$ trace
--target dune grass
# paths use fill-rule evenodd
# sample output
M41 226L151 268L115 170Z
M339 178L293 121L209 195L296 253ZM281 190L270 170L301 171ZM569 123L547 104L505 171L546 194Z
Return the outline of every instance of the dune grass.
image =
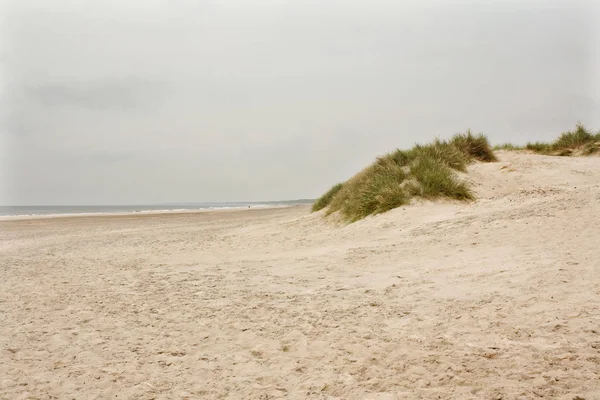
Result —
M512 151L523 150L527 150L538 154L558 156L568 156L589 155L600 152L600 131L595 134L590 131L583 124L578 123L574 130L562 133L554 142L529 142L524 146L519 146L509 143L497 145L492 148L495 150L508 150Z
M594 134L579 122L574 130L562 133L558 139L551 143L535 142L522 146L506 143L492 147L484 134L473 134L469 129L464 133L457 134L448 140L435 139L432 143L415 145L412 149L395 151L380 157L372 164L345 182L334 186L313 204L312 211L326 210L326 216L337 212L345 222L353 222L374 214L378 214L409 203L415 197L428 199L445 198L460 200L473 200L475 197L468 184L459 178L458 172L466 172L468 165L474 161L487 162L498 161L493 150L527 150L541 154L563 156L588 155L600 152L600 132Z
M526 149L539 154L559 156L590 155L600 151L600 132L594 134L579 122L574 130L565 132L560 135L558 139L551 143L541 142L527 143Z
M417 144L412 150L413 156L411 161L414 161L418 159L430 159L447 166L458 171L465 172L467 164L470 162L470 158L469 154L464 152L453 144L451 142L443 141L436 139L432 144L426 145Z
M551 143L541 142L537 141L539 142L528 142L525 147L526 149L537 153L544 154L549 153L552 149L552 145Z
M436 160L431 158L423 157L417 160L411 167L411 173L419 184L420 192L415 192L422 197L431 199L442 196L454 199L463 200L473 200L474 196L465 182L456 179L452 169L448 166L440 163Z
M429 199L444 198L463 200L471 200L475 198L467 183L458 177L456 171L465 172L468 164L477 160L485 162L495 161L496 157L486 137L481 134L475 135L468 131L463 134L457 134L448 141L437 139L426 145L418 144L409 150L397 150L377 158L375 162L342 184L336 185L321 197L313 207L313 212L327 207L326 215L337 213L345 222L354 222L367 216L381 213L410 203L411 199L417 197Z
M455 135L450 142L465 154L474 159L484 162L495 162L497 159L492 149L486 136L482 134L475 135L469 130L465 133Z
M318 211L328 206L333 198L343 187L343 183L338 183L332 187L323 195L313 203L312 208L312 212Z
M353 222L372 214L378 214L407 203L409 199L400 185L406 180L406 171L390 157L381 157L373 164L360 172L344 184L342 189L332 198L327 214L339 211L345 221Z
M523 150L526 148L523 146L519 146L509 143L503 143L505 144L495 145L493 148L493 150L503 150L514 151Z

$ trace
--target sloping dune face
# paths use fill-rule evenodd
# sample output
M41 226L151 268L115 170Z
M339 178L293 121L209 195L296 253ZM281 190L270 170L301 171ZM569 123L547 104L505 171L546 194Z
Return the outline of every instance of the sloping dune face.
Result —
M470 181L478 199L471 203L436 202L407 206L340 227L303 207L285 209L126 217L60 218L0 222L0 399L36 398L213 399L461 399L600 398L600 157L566 158L499 152L500 162L471 165L464 178Z

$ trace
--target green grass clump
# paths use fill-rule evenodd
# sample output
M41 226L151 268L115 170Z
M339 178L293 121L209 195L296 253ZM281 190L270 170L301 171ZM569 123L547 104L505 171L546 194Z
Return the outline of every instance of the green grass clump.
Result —
M550 152L553 146L549 143L541 142L537 141L539 142L529 142L527 143L525 148L528 150L533 151L537 153L545 154Z
M562 133L558 139L551 143L540 142L528 143L526 149L534 152L540 154L560 156L585 155L590 155L600 151L600 133L594 134L590 131L582 124L577 123L575 130Z
M411 173L420 185L421 191L421 196L425 198L434 198L442 196L454 199L463 200L473 200L474 196L464 181L460 181L448 166L436 159L424 157L417 160L411 167Z
M418 144L409 150L397 150L377 158L375 162L342 184L336 185L313 205L313 211L327 207L326 216L336 212L347 222L353 222L374 214L378 214L409 203L415 197L434 199L442 197L460 200L473 200L474 196L467 183L459 178L456 171L466 172L467 165L476 160L487 162L497 160L485 135L474 135L469 130L468 133L455 135L449 142L437 139L426 145Z
M497 161L497 159L490 144L486 136L482 134L475 135L468 129L466 133L455 135L450 142L464 153L477 160L484 162L492 162Z
M566 149L572 149L583 146L595 140L595 135L588 131L582 123L578 123L575 130L562 133L560 137L552 144L553 150Z
M505 144L495 145L493 148L493 150L501 150L514 151L523 150L524 148L523 146L519 146L509 143L503 143Z
M356 175L344 184L343 188L333 199L328 210L327 215L338 210L345 220L352 222L363 218L371 214L378 214L407 203L409 199L403 191L401 186L406 178L406 174L402 167L388 156L378 158L375 163Z
M394 152L387 155L385 157L389 158L395 162L398 165L402 167L409 165L416 157L416 152L413 150L401 150L399 149Z
M315 202L312 206L312 211L315 212L320 210L328 206L333 198L343 187L343 183L338 183L329 189L325 194L315 201Z
M443 141L436 139L432 144L426 145L421 145L417 144L413 149L413 159L429 159L434 160L453 169L464 172L466 171L466 166L471 160L471 155L460 148L449 142Z

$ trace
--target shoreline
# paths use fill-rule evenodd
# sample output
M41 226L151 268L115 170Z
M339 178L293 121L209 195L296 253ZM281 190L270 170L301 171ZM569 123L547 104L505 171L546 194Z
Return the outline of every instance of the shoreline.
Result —
M81 213L49 214L11 215L4 215L0 216L0 223L16 221L31 221L55 219L86 218L121 217L128 217L163 216L167 215L171 216L197 214L249 211L281 209L303 207L309 207L310 204L297 203L299 204L281 205L273 205L242 207L207 208L191 209L175 209L135 211L113 212Z

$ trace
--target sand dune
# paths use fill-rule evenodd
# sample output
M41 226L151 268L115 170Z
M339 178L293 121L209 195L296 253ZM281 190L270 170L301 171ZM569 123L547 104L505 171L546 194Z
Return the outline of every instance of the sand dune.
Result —
M0 222L0 399L277 399L600 399L600 158L564 158L500 152L501 163L471 165L468 176L480 199L474 203L426 203L399 209L346 226L334 226L304 208L133 216L39 219Z

